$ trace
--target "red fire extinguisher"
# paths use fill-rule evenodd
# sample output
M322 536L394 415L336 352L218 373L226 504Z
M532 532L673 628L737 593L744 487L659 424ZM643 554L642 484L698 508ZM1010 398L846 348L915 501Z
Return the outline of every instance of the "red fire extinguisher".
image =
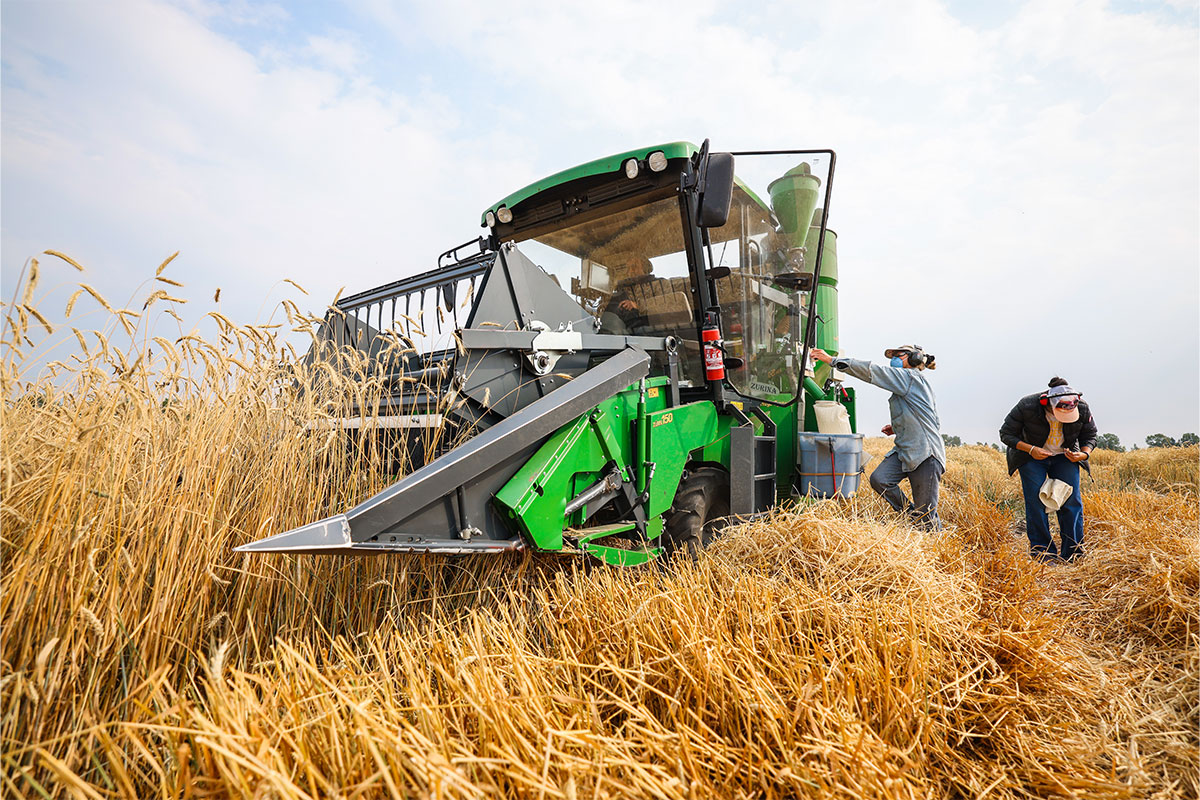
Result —
M701 331L706 377L709 382L718 382L724 380L725 374L724 356L720 334L715 315L711 313L706 314L705 324Z

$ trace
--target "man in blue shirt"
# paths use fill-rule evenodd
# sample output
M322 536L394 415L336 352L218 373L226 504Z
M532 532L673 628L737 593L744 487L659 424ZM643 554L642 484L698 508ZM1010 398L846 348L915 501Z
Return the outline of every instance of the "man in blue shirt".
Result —
M875 364L869 361L830 355L817 347L810 350L812 357L852 376L892 392L889 402L891 424L883 426L882 433L895 436L893 448L870 476L871 486L898 512L908 512L924 528L935 531L943 529L937 511L940 478L945 469L945 454L934 393L923 371L936 368L934 357L915 344L886 349L884 355L891 360L888 365ZM914 499L910 502L898 484L906 477L909 481Z

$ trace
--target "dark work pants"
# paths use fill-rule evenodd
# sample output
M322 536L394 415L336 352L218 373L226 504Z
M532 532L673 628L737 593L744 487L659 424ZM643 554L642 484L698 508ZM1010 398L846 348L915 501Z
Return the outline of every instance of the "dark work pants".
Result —
M1083 524L1079 466L1062 455L1055 455L1041 461L1033 459L1018 468L1024 497L1026 517L1026 528L1032 555L1036 558L1051 559L1058 556L1069 561L1082 554ZM1040 489L1048 476L1072 485L1072 495L1057 512L1062 542L1061 550L1057 549L1050 534L1047 512L1039 496Z
M869 480L872 488L884 498L895 511L911 515L919 526L932 531L940 531L942 527L937 511L940 478L944 471L942 464L932 455L910 472L905 470L898 454L894 452L888 455L872 473ZM910 503L899 484L906 477L909 481L914 500Z

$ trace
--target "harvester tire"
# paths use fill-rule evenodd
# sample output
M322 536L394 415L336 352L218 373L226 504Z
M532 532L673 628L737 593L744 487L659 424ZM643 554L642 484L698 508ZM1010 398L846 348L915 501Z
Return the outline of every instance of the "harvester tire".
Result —
M670 511L665 519L665 556L669 559L681 557L695 559L701 550L709 544L727 523L730 511L729 502L729 477L726 471L713 467L701 467L690 472L680 485Z

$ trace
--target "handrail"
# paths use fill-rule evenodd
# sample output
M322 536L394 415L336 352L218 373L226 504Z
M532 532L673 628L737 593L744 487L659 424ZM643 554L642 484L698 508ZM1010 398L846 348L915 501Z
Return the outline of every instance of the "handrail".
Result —
M450 333L463 325L468 317L479 279L490 269L496 258L495 252L482 252L449 265L396 281L343 298L336 303L337 312L331 311L326 317L330 339L370 353L381 333L392 332L404 337L418 350L437 350L446 346Z

